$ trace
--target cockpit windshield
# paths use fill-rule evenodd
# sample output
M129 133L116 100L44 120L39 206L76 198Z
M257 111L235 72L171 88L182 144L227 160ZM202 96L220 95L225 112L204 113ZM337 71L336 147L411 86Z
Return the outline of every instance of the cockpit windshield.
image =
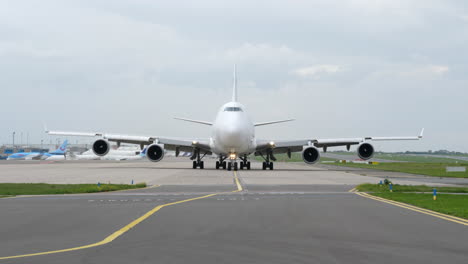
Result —
M239 107L227 107L223 110L225 111L238 112L242 112L242 109Z

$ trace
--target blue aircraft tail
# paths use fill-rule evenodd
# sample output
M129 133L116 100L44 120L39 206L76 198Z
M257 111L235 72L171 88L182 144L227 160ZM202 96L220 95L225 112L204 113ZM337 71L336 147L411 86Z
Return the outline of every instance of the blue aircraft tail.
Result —
M146 147L141 151L140 156L146 156L147 147L146 149Z
M65 155L65 154L67 150L67 148L68 140L65 140L61 145L59 148L52 152L50 152L50 154L57 155Z

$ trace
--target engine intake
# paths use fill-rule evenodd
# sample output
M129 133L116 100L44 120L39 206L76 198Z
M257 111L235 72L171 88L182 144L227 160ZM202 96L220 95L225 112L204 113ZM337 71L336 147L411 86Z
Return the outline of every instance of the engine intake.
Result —
M304 149L302 153L302 157L305 163L310 164L314 164L319 161L320 157L320 154L318 149L314 147L308 147Z
M360 144L357 150L357 153L360 158L364 160L367 160L372 158L374 154L374 148L371 144L367 143L364 143Z
M149 160L153 162L157 162L163 159L164 155L164 151L162 147L156 144L151 144L146 150L146 155Z
M95 155L99 156L103 156L107 155L110 149L110 145L109 145L108 141L107 141L103 139L99 139L95 141L92 146L92 149Z

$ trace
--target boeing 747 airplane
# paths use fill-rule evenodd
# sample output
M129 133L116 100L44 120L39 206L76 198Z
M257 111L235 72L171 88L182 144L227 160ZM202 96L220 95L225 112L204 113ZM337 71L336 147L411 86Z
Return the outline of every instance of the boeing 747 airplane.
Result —
M246 107L238 102L236 72L234 68L234 79L232 100L220 108L213 122L203 121L184 118L175 118L211 127L211 137L204 139L180 139L152 136L136 136L95 132L46 131L49 135L80 136L101 137L93 143L92 149L97 156L104 156L109 153L110 147L109 142L136 144L142 149L147 146L146 156L150 161L157 162L163 159L165 149L175 151L177 157L181 151L192 152L193 169L204 168L203 158L207 155L215 154L219 158L216 162L216 169L222 168L228 170L251 169L251 164L249 160L249 155L261 156L264 160L262 170L268 169L273 170L273 162L276 161L275 154L286 153L290 158L292 152L302 152L302 157L305 163L313 164L319 161L320 157L319 147L326 153L328 147L346 146L349 151L351 145L358 145L357 154L361 159L366 160L371 159L374 153L374 147L368 142L373 141L418 140L423 137L424 128L418 136L400 137L371 137L327 139L311 138L292 140L280 140L256 139L255 132L256 127L291 121L293 119L253 123L246 111Z

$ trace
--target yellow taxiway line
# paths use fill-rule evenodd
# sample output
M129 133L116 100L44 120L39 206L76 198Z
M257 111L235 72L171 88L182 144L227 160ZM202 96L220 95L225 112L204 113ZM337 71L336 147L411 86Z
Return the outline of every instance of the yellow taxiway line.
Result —
M81 246L57 250L25 254L12 256L0 257L0 261L1 260L20 258L36 256L53 254L74 251L91 248L107 244L111 242L125 233L163 208L169 206L202 199L212 197L221 193L215 193L207 195L184 200L179 201L156 206L151 210L120 229L116 231L102 240L98 242ZM238 189L232 192L240 192L244 190L237 175L237 172L234 171L234 177L237 188ZM156 188L161 185L156 185L148 187L141 189ZM130 190L135 190L134 188Z
M125 233L140 223L145 220L158 211L163 208L169 206L183 203L202 199L214 196L220 193L215 193L207 195L193 198L179 201L165 204L156 206L154 208L117 231L98 242L77 247L69 248L58 250L41 252L19 255L12 256L0 257L0 260L28 257L36 256L53 254L74 251L95 247L107 244L111 242Z
M243 191L243 188L241 184L236 171L234 171L234 177L237 188L237 192L239 192Z
M432 216L448 221L468 226L468 220L466 219L461 218L445 214L440 213L430 210L415 206L404 203L391 200L371 195L367 193L354 191L353 190L353 189L349 191L354 193L360 196L389 204L403 208L413 211Z

